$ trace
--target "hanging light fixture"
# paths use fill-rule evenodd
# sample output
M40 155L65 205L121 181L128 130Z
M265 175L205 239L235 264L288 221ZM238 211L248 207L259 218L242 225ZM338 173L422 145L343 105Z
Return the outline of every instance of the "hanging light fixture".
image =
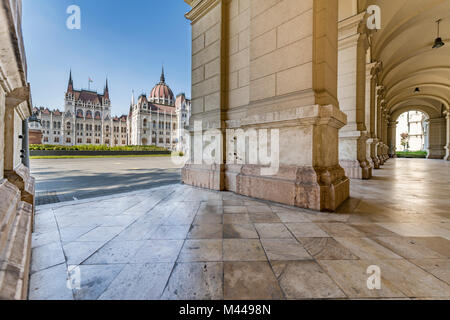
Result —
M440 19L436 21L437 25L437 30L438 30L437 34L437 38L435 40L433 47L433 49L436 49L444 46L445 44L440 36L440 22L443 20L441 19Z
M416 93L420 93L420 88L418 87L416 87L414 92Z

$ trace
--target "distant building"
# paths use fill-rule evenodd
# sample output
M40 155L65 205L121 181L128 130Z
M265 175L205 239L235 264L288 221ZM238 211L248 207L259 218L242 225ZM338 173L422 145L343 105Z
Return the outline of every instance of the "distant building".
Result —
M189 122L191 107L190 100L186 99L185 94L180 94L175 98L172 91L165 81L164 69L160 77L160 81L150 92L149 98L144 94L139 95L136 103L133 95L131 101L128 119L128 125L130 136L130 143L133 145L155 145L167 148L173 150L183 150L186 148L182 146L181 131Z
M427 149L427 128L428 124L427 121L428 117L423 113L419 111L410 111L402 114L398 119L397 129L396 150L399 151L407 150L410 151L422 151ZM402 141L401 134L405 134L403 133L408 133L407 145L405 146L402 145Z
M41 140L43 144L60 145L103 145L114 146L137 145L154 145L173 150L185 150L180 144L182 128L189 124L191 104L184 94L179 95L175 98L171 89L165 82L164 69L159 83L152 89L148 98L145 94L141 94L136 103L133 95L128 115L117 116L111 117L111 104L107 80L102 94L88 90L75 90L71 72L69 78L67 90L64 101L64 110L44 108L33 108L33 112L42 123L30 123L29 127L33 137L30 143L37 143Z

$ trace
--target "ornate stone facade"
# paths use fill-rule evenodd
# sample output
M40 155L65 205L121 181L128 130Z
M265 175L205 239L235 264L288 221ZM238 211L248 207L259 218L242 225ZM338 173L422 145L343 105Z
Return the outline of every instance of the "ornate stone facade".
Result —
M190 113L190 102L183 93L175 98L170 88L165 83L164 71L161 76L161 81L150 92L149 98L144 94L140 95L136 103L133 94L129 115L111 116L111 104L107 80L102 94L87 90L75 90L71 73L70 73L67 91L65 95L64 111L57 110L51 110L47 108L33 108L33 112L41 122L30 123L29 127L36 139L42 133L42 143L54 145L102 145L115 146L138 145L155 145L173 150L184 150L185 148L178 142L182 140L182 130L189 121Z
M26 58L23 43L21 26L22 4L20 0L8 0L2 2L0 9L0 41L1 45L0 64L0 299L26 299L27 295L31 248L31 236L33 223L34 203L34 179L30 175L29 168L24 165L27 144L24 139L23 130L26 125L26 119L31 115L31 104L30 87L27 81L27 69Z

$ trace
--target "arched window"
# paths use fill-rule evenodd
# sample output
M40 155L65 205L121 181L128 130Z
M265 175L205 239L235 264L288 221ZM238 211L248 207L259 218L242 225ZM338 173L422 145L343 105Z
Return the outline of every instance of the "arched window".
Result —
M147 119L144 119L143 122L143 126L146 127L147 127Z
M78 109L77 112L77 116L83 117L83 111L80 109Z
M110 130L110 128L108 124L106 127L106 132L109 132Z
M96 118L101 118L101 114L98 110L96 113L95 111L95 118L98 119Z

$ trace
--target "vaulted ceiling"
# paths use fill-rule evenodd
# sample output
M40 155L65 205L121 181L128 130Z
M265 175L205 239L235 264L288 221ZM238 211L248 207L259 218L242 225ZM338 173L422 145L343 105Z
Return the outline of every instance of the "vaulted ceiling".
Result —
M350 12L349 7L356 7L358 12L366 11L367 6L374 4L380 6L381 10L382 28L373 34L372 38L371 55L372 61L381 61L383 66L380 79L381 83L386 89L386 100L388 108L391 113L403 108L407 109L414 105L422 105L426 108L434 108L431 117L442 114L442 106L450 109L450 0L339 0L342 12ZM436 20L442 19L440 26L440 36L447 45L437 49L432 49L437 33L437 27ZM414 92L418 86L420 92ZM344 18L341 13L340 18Z

